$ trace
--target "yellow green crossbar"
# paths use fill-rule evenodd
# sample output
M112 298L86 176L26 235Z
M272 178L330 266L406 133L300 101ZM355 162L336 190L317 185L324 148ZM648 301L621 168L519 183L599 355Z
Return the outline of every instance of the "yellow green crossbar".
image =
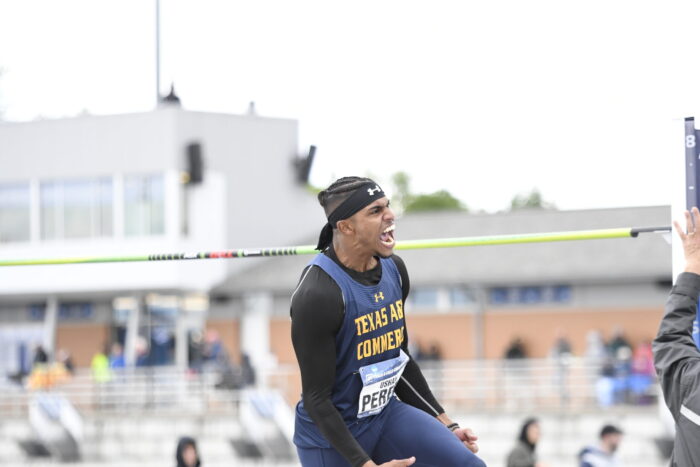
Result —
M661 233L670 231L671 227L652 227L648 228L623 228L520 234L466 237L398 241L394 249L401 250L481 246L587 240L637 237L641 233ZM257 257L268 257L313 254L318 252L313 245L273 248L245 249L192 253L159 254L124 256L105 256L58 258L18 259L0 260L0 267L42 265L80 264L122 262L140 262L209 259Z

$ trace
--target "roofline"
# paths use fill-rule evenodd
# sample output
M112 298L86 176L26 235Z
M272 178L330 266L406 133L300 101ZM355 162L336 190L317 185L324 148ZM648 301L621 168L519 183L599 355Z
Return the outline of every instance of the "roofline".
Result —
M539 209L535 208L521 209L510 211L503 210L494 212L480 211L476 212L451 210L433 211L417 212L402 214L400 218L414 218L421 217L455 215L474 218L481 217L505 217L515 215L537 216L546 215L556 215L566 213L577 213L640 209L645 209L664 208L671 209L671 204L667 205L639 205L610 207L571 209Z
M175 107L166 107L152 110L109 114L80 114L61 117L37 118L30 120L21 120L17 121L5 120L0 120L0 127L20 126L40 123L57 124L69 121L75 121L87 119L98 119L119 118L153 114L159 112L171 112L176 111L191 114L211 115L224 117L243 118L252 118L270 121L278 121L296 123L296 119L290 118L240 114L192 110Z

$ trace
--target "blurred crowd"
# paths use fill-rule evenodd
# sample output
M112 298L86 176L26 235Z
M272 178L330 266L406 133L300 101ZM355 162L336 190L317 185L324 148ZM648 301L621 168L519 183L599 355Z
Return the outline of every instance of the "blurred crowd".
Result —
M256 381L256 373L247 354L242 353L238 363L231 358L216 330L208 330L204 333L194 331L190 333L188 341L188 373L192 375L205 373L217 375L216 387L222 389L241 389L245 387L254 385ZM124 354L123 344L119 342L114 342L102 352L97 352L92 359L91 367L94 381L103 382L110 380L112 372L122 371L128 366ZM136 342L136 351L135 368L161 366L159 359L154 357L145 338L139 337Z
M215 376L217 389L239 389L256 384L256 372L247 354L242 353L237 360L230 357L216 329L203 332L191 332L188 340L187 373L193 375L206 373ZM76 371L70 351L62 348L56 351L54 356L38 343L32 350L31 363L15 373L7 376L9 380L33 390L47 389L69 381ZM123 342L117 341L105 345L94 353L90 362L90 368L93 381L97 383L105 383L111 381L129 367L125 354ZM162 359L144 337L136 339L134 368L150 368L164 366L163 361L172 363L172 359Z
M561 387L563 400L567 398L568 369L572 357L581 357L594 376L597 403L602 407L623 404L647 405L655 402L652 389L655 378L651 340L642 340L632 346L621 327L616 327L611 334L611 338L606 342L599 330L594 329L587 331L585 348L582 354L575 355L570 341L563 330L558 330L547 357L554 362L557 369L556 384ZM506 362L529 358L526 344L520 337L515 337L504 351L503 357Z

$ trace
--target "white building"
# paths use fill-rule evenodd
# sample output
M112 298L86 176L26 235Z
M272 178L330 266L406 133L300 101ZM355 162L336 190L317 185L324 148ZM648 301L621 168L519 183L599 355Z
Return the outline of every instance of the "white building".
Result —
M298 157L297 124L294 120L192 112L171 105L148 113L0 124L0 259L53 258L192 252L293 244L325 221L314 197L297 179L293 161ZM234 273L251 265L239 260L209 260L9 267L0 267L0 369L14 370L31 358L31 347L41 341L47 348L70 347L79 365L89 364L89 357L110 340L126 341L127 361L134 361L137 332L150 341L159 362L187 362L187 331L201 327L208 309L208 291ZM251 296L240 325L254 333L241 347L261 363L267 358L265 302ZM188 148L197 145L203 160L202 183L186 183L182 173L199 169L189 162Z

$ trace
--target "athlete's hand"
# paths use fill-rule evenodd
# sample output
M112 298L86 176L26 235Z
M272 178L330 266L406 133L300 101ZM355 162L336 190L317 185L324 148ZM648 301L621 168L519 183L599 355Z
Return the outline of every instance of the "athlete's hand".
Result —
M381 464L378 466L373 462L371 461L366 462L362 467L404 467L412 465L415 461L415 457L411 457L406 459L398 460L392 460L388 462Z
M468 449L474 453L477 453L479 449L476 442L478 438L471 429L467 428L456 428L453 432L464 444Z
M673 223L682 242L686 262L685 271L700 274L700 232L697 231L700 229L700 212L697 207L693 207L690 212L685 211L686 227L685 232L681 227L679 223L675 221Z

